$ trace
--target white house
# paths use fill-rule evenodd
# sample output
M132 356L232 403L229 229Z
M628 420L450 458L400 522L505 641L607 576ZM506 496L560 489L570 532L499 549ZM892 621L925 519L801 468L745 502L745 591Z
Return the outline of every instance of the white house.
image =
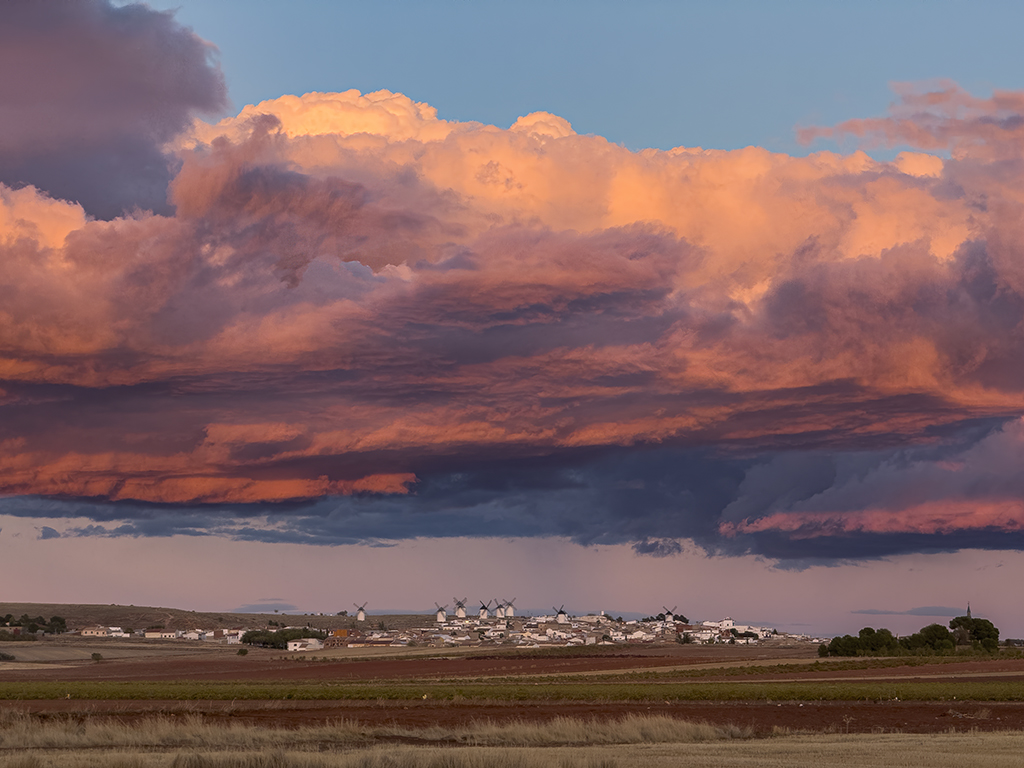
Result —
M322 641L316 638L301 638L303 639L292 640L287 643L287 650L290 652L300 652L320 650L324 648Z

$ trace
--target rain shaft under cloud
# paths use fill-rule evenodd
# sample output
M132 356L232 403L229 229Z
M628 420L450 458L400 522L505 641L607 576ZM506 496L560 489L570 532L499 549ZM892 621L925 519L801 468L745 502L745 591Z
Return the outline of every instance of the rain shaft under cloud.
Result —
M6 514L91 518L92 526L47 526L61 535L207 534L330 544L444 536L567 536L582 543L633 542L638 552L671 556L688 539L713 552L756 552L783 559L814 560L970 547L1020 548L1024 518L1019 467L1024 447L1024 269L1019 94L973 99L947 83L929 96L908 88L891 117L833 128L953 151L951 157L905 152L892 162L826 152L796 158L759 149L630 151L596 136L580 136L559 116L535 112L507 128L440 120L432 107L389 92L292 95L251 107L214 125L180 118L221 104L223 93L205 45L158 13L151 16L207 85L176 102L178 112L142 130L131 113L108 119L91 145L54 133L57 149L88 165L123 131L141 136L167 162L166 204L103 221L90 216L124 208L123 184L94 177L85 209L65 187L8 162L0 195L0 486ZM99 100L54 98L52 109L102 110Z

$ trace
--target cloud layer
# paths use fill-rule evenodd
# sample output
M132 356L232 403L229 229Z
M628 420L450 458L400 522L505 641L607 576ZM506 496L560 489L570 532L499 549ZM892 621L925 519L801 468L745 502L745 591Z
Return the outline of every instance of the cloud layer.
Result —
M950 158L907 151L891 162L824 152L796 158L759 149L628 151L546 112L527 115L508 128L441 120L431 107L391 92L288 95L214 124L183 122L197 108L214 108L224 96L204 44L165 15L134 9L124 35L168 34L199 78L151 127L127 106L96 128L100 145L125 130L174 155L168 210L96 221L88 213L122 205L118 182L93 179L91 208L63 200L60 186L0 186L0 488L7 513L90 517L97 525L64 530L63 535L160 535L187 532L322 543L383 542L414 536L569 536L583 543L631 541L639 553L671 556L689 538L710 551L752 551L784 559L863 557L901 551L1020 546L1024 398L1024 287L1018 94L976 100L949 84L933 93L905 92L892 117L805 132L806 139L848 132L955 152ZM76 157L95 151L62 134L48 138Z

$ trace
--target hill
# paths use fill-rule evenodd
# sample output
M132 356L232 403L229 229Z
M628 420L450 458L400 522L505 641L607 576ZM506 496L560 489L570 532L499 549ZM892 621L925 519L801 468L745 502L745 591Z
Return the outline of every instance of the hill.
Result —
M125 629L142 629L159 626L169 630L251 628L274 626L271 622L291 626L309 626L318 629L357 628L378 628L381 623L388 629L401 629L419 626L429 626L434 620L433 614L413 615L375 615L368 613L366 622L357 623L353 616L262 613L202 612L173 608L159 607L88 604L0 603L0 617L9 614L17 618L27 614L31 617L41 616L48 619L54 616L64 617L70 630L96 625L107 626L119 626Z

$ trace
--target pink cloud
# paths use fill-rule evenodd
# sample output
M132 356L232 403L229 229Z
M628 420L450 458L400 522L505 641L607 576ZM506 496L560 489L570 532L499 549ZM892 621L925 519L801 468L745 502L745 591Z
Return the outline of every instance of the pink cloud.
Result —
M804 144L819 138L837 139L847 135L888 145L907 144L925 150L951 150L955 157L976 157L988 160L1018 156L1024 145L1024 93L996 90L988 99L975 97L953 82L939 81L930 87L914 83L898 83L892 86L899 100L891 106L889 117L850 120L833 127L812 127L801 129L797 134Z
M1024 282L1018 263L1020 184L997 164L906 154L892 163L823 152L800 159L753 148L732 152L686 150L632 152L596 136L578 136L562 118L539 112L508 128L440 120L433 109L398 94L348 92L267 101L215 125L195 124L174 143L182 167L170 186L175 215L141 213L107 222L90 220L80 207L31 189L0 188L0 374L8 407L22 410L0 430L0 492L176 503L284 501L347 493L404 493L412 486L420 457L547 456L574 450L643 444L710 445L745 451L797 446L847 448L927 441L933 427L1022 413ZM979 101L951 87L934 96L904 94L906 108L929 110L928 136L967 136L961 113L978 123L1017 104L1010 93ZM754 527L833 525L827 506L799 518L759 517ZM1015 141L1010 124L970 135L985 145Z

